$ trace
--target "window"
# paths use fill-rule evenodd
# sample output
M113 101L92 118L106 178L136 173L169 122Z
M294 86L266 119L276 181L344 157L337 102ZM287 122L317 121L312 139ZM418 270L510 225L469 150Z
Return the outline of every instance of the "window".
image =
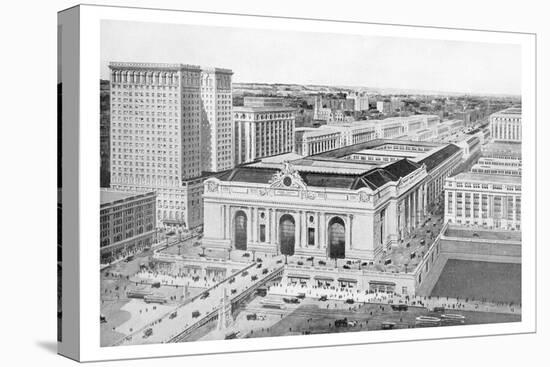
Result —
M308 246L314 246L315 244L315 229L313 228L308 228Z
M265 242L266 240L265 232L266 227L265 224L260 224L260 242Z

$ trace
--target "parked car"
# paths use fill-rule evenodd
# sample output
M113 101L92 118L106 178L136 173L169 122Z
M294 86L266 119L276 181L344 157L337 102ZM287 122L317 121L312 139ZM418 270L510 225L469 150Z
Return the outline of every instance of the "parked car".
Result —
M351 299L346 299L345 303L346 302L348 304L354 304L355 301L354 300L350 298Z
M383 330L394 329L396 325L396 323L395 322L385 321L381 323L381 327Z
M254 314L248 314L246 317L247 320L257 320L257 314L253 313Z
M346 265L343 265L343 268L346 269L350 269L350 266Z
M326 262L322 260L321 260L317 263L320 265L325 266L326 264Z
M241 273L241 277L242 275L243 277L248 275L248 271L244 271Z
M100 315L100 323L106 323L107 321L105 316L104 315Z
M267 274L268 273L268 269L266 268L264 268L262 272L262 274Z
M345 319L339 319L335 320L335 324L334 322L335 327L348 327L348 322L347 318L343 318Z
M144 333L143 337L146 338L152 335L153 333L153 332L152 328L149 328L145 330Z
M396 304L398 305L393 304L392 306L391 304L391 308L396 311L407 311L408 309L408 305L402 304Z
M290 298L285 297L284 299L283 297L283 301L286 303L296 304L300 303L299 299L294 297Z
M243 253L242 257L250 257L250 253L246 252L244 253Z
M200 316L200 312L197 310L196 310L192 312L192 318L198 318Z
M252 277L251 275L251 280L254 281L255 281L259 278L258 277L257 275L253 275Z
M262 263L258 263L256 266L256 268L259 268L257 269L262 268Z
M297 261L297 265L301 265L300 266L305 264L301 261Z
M299 299L305 299L306 295L306 294L302 292L303 293L299 293L296 297Z
M207 291L205 291L200 297L200 299L205 299L209 296L209 292Z
M175 319L173 318L177 317L177 311L175 311L171 313L169 317L169 319Z
M264 261L260 258L256 258L256 262L261 263Z
M235 278L233 277L229 279L228 283L230 284L234 282L235 282Z
M161 287L161 283L159 282L153 282L151 285L152 288L159 288Z
M443 307L434 307L432 310L432 312L439 313L443 313L445 312L445 308Z
M314 260L313 256L309 257L305 260L309 261L313 261Z
M319 301L327 301L328 299L329 298L325 295L322 295L319 299Z
M237 292L237 290L235 289L231 289L231 294L236 294Z
M392 260L391 259L387 259L384 261L384 265L388 265L392 263Z

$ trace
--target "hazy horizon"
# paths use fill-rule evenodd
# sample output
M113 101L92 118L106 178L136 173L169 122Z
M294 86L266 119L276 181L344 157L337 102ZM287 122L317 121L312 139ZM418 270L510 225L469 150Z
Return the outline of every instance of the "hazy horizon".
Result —
M101 78L109 79L108 65L109 61L165 63L177 63L233 69L233 83L295 84L300 85L323 85L337 87L361 87L373 89L387 89L466 94L483 94L521 96L521 45L501 44L356 35L221 27L103 20L101 24Z

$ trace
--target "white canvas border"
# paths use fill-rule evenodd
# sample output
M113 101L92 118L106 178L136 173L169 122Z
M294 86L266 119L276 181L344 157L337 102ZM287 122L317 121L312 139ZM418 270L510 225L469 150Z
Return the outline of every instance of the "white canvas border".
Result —
M80 356L82 361L186 355L277 349L391 342L413 340L533 332L536 324L535 295L535 239L535 115L535 35L529 34L460 30L312 20L214 14L146 9L91 6L83 5L81 11L80 58L81 62L80 107L80 173L80 257L79 261L80 277ZM99 256L98 246L99 228L99 131L100 24L102 19L133 21L289 30L330 33L367 34L385 36L501 43L514 43L522 45L523 158L522 265L522 321L518 323L477 325L453 327L348 333L219 341L113 347L100 348L100 329L98 320L100 311Z

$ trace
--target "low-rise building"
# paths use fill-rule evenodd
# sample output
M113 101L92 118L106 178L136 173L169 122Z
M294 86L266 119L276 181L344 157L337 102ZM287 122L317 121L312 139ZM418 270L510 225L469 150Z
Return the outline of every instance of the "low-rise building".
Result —
M521 230L521 176L485 174L481 173L462 173L452 177L448 177L445 183L445 221L465 225L474 225L495 228Z
M102 263L108 263L120 258L136 253L153 244L156 228L156 192L134 193L109 189L101 189L100 194L100 251Z

